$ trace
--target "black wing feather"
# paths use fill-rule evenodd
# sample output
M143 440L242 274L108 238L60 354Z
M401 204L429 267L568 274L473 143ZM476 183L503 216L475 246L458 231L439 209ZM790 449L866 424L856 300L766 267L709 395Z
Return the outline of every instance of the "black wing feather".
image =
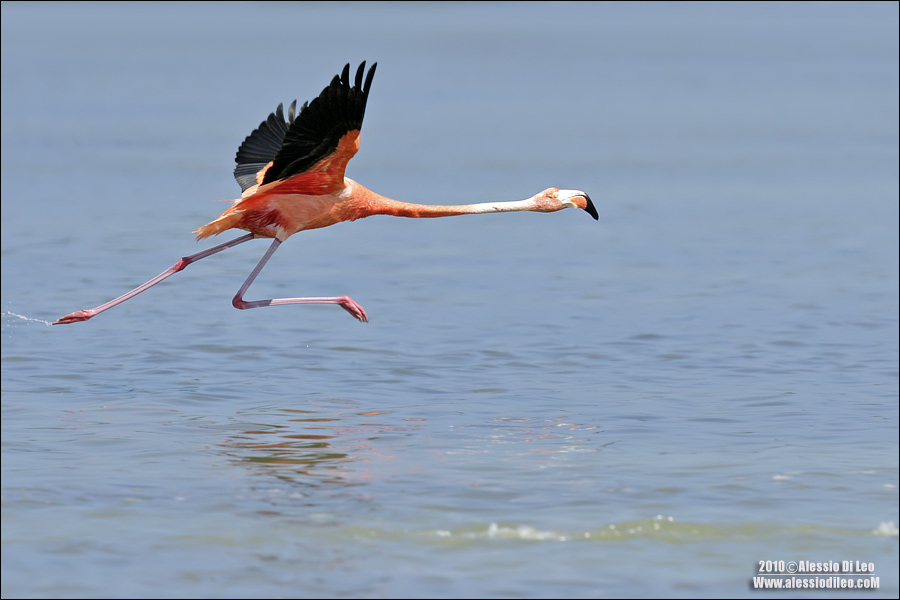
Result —
M266 172L263 184L285 179L302 172L330 154L336 149L341 138L350 131L361 129L369 91L377 63L373 63L363 83L366 62L362 62L357 69L354 85L351 86L349 63L314 100L303 105L295 116L296 100L291 105L285 122L282 104L246 138L237 151L234 175L243 191L257 184L256 174L270 162L274 163Z
M279 104L278 108L249 135L241 145L238 150L235 158L237 165L234 171L234 176L243 191L257 184L256 174L270 162L274 159L281 147L288 128L289 122L285 122L283 112L283 105ZM293 116L296 100L289 110L289 118Z

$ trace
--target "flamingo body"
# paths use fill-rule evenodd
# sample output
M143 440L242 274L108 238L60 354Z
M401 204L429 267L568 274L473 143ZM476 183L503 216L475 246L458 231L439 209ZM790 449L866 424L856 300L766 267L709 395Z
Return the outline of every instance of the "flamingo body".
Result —
M599 216L589 196L581 191L549 188L525 200L448 206L423 205L400 202L380 195L344 176L347 164L360 148L360 134L369 92L377 65L373 64L367 73L363 61L351 83L349 63L314 100L296 112L296 100L291 104L286 119L282 104L246 138L236 153L234 176L243 193L222 215L194 231L198 240L232 229L246 230L249 234L180 260L158 276L120 297L93 309L74 312L57 320L53 324L64 324L87 320L149 288L196 261L254 238L273 238L272 245L233 298L234 306L241 309L284 304L326 303L339 305L362 322L369 320L365 310L349 297L286 298L245 302L243 295L280 244L296 232L324 227L373 215L389 215L413 218L426 218L514 211L554 212L567 208L582 208L597 220Z

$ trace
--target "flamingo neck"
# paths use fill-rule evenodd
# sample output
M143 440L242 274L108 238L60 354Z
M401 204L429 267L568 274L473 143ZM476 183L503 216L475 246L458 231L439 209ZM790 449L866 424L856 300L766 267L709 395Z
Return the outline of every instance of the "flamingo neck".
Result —
M354 194L358 201L357 205L361 213L357 218L373 215L387 215L411 218L431 218L452 216L468 214L481 214L538 210L533 198L525 200L501 202L494 202L460 205L428 205L403 202L382 196L365 188L354 182Z
M533 203L529 200L458 205L426 205L402 202L389 199L382 203L376 214L382 214L412 218L428 218L443 217L470 214L481 214L507 212L527 211L535 209Z

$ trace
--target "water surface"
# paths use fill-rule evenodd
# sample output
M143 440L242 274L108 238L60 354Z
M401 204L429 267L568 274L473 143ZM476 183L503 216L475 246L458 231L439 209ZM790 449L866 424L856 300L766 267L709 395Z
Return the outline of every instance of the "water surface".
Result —
M757 597L749 584L761 560L873 561L881 589L842 596L898 596L898 24L896 4L657 5L637 4L120 5L3 3L2 12L2 586L4 597ZM372 322L363 326L336 307L304 305L236 312L229 300L267 246L260 240L212 257L88 323L49 327L62 314L103 303L213 242L195 243L189 232L218 215L239 190L230 175L237 144L280 102L311 99L346 62L379 61L359 152L347 173L371 189L401 200L441 204L523 199L549 186L588 190L600 210L599 224L580 211L413 221L378 217L295 236L279 249L248 297L348 294L366 307Z

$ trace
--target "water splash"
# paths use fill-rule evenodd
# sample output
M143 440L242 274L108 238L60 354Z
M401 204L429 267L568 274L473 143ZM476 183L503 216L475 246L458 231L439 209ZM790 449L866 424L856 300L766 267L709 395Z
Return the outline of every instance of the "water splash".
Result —
M872 531L873 534L883 536L893 537L897 537L900 532L897 525L892 521L880 523L876 529Z
M44 324L48 326L52 325L52 323L48 321L42 319L38 319L32 318L9 311L3 311L4 322L13 320L13 318L25 321L31 322L35 322Z
M487 525L453 530L443 529L416 532L411 535L423 539L439 540L442 544L465 545L487 541L500 540L535 542L556 542L607 543L624 542L637 539L652 539L676 545L720 540L763 540L779 536L819 534L857 537L873 535L896 536L897 526L892 522L881 523L876 530L856 530L818 525L807 525L801 524L790 526L753 523L728 524L720 523L677 522L674 517L658 515L653 518L613 523L591 529L573 530L544 529L526 525L507 524L491 522ZM364 533L353 532L368 539L381 536L410 535L410 531L402 533L366 528Z

